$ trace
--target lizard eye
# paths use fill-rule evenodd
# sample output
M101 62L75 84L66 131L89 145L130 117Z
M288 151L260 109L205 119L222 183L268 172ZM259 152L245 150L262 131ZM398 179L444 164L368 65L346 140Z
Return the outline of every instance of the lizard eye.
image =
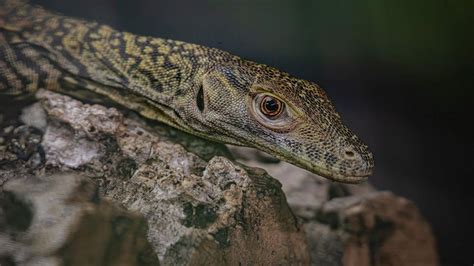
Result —
M266 96L261 97L260 104L260 110L264 115L270 119L275 119L279 117L282 113L285 108L285 104L283 102L276 98L269 95L264 95Z
M284 131L288 130L293 126L295 121L293 113L286 103L274 95L265 92L254 95L252 100L253 102L251 108L252 113L258 122L264 126L277 131Z

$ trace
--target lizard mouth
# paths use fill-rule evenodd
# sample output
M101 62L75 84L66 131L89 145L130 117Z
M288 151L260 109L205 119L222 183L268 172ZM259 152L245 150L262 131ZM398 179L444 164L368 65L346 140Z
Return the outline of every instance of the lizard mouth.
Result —
M352 168L355 170L349 171L343 171L336 167L332 168L325 165L320 165L309 159L298 157L293 154L287 154L287 151L277 150L267 151L275 155L277 158L295 165L311 172L317 175L333 181L339 182L343 183L354 184L362 183L367 181L369 176L373 174L373 163L371 159L371 154L363 157L369 157L365 160L361 160L354 163Z
M349 183L353 184L362 183L367 181L369 176L373 174L373 163L371 154L368 154L359 156L359 160L353 160L341 159L339 166L337 164L330 167L326 165L321 166L314 162L308 161L302 162L307 166L303 168L305 168L321 176L334 181L345 183ZM344 166L343 168L343 164L350 165L350 167Z
M332 172L327 174L328 170L324 169L320 169L315 171L313 171L317 174L328 179L339 182L352 184L356 184L365 182L369 179L368 178L372 173L371 171L366 173L362 173L355 175L345 175Z
M372 168L368 167L364 167L364 169L350 174L346 173L342 173L336 169L332 169L314 164L314 162L304 160L296 161L290 162L309 171L315 174L333 181L344 183L355 184L366 182L368 178L372 173Z

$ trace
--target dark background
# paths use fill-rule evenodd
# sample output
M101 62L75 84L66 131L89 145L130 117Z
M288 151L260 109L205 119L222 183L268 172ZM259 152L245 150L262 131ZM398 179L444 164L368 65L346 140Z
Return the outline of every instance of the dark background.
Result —
M175 39L220 48L248 59L274 66L299 77L317 82L327 91L346 122L371 148L376 158L376 171L370 180L377 188L389 190L415 201L432 226L437 239L442 265L472 265L474 261L474 224L470 216L473 209L473 185L474 152L471 109L474 105L474 45L474 1L408 0L349 0L303 1L209 0L203 1L185 0L87 0L75 1L53 0L37 0L33 2L68 15L92 19L132 33Z

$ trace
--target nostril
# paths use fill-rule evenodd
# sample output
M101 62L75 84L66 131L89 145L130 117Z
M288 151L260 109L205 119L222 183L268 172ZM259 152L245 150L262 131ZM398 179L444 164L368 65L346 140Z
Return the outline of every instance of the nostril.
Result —
M355 151L353 150L355 149L349 148L345 148L342 155L348 160L352 160L356 159L357 155Z
M345 154L348 158L351 158L355 156L355 153L353 151L347 150L346 149Z

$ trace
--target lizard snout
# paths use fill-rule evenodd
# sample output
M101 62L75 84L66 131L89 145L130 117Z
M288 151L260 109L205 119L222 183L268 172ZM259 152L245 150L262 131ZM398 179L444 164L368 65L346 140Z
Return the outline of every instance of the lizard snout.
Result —
M374 166L372 153L369 151L367 146L363 145L356 148L352 145L349 145L341 149L340 154L340 158L342 158L340 165L336 166L339 170L343 172L347 175L358 177L365 177L371 175L373 171L373 166Z

